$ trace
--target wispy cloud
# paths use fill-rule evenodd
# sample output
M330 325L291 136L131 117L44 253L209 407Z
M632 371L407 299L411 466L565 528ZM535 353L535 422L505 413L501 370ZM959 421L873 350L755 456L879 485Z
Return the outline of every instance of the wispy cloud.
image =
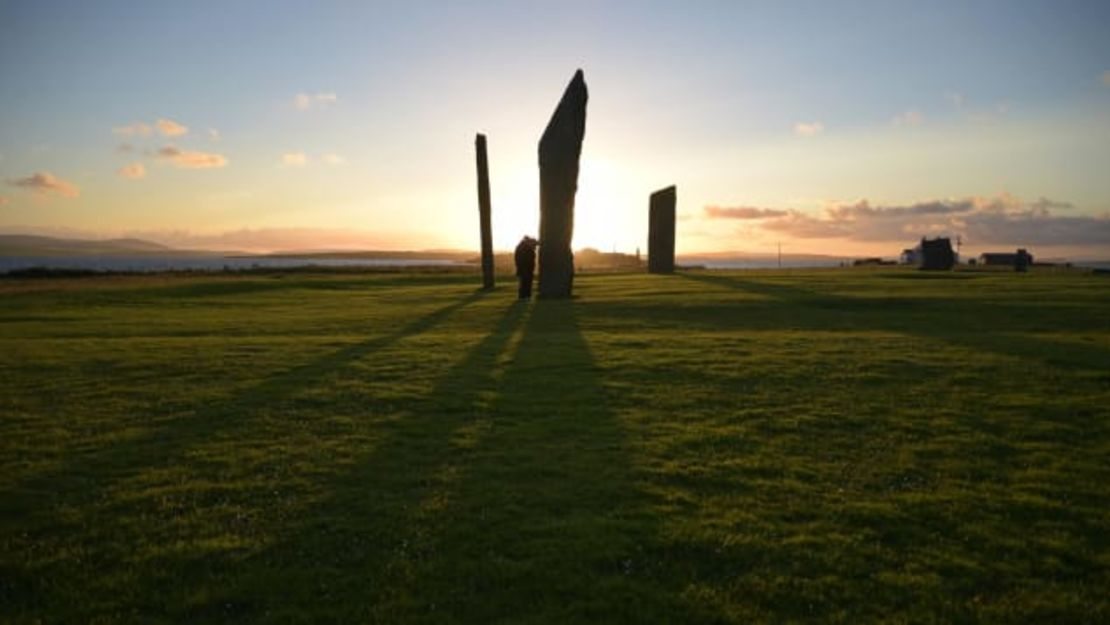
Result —
M1005 193L990 197L975 196L959 199L937 199L901 205L873 205L866 200L850 203L832 204L816 215L797 209L782 210L780 215L771 215L758 209L736 213L762 219L756 226L767 231L801 238L909 242L926 235L962 235L965 240L980 245L1067 245L1110 246L1110 215L1076 215L1073 205L1045 198L1029 201Z
M753 220L782 217L789 213L785 210L760 208L746 206L724 207L712 205L704 207L704 214L706 218L713 219L726 219Z
M127 154L132 153L135 149L133 145L125 142L126 143L120 143L116 148L116 152L123 154Z
M1 196L0 197L0 207L7 205L9 203L9 199L7 197Z
M209 128L208 132L210 140L214 141L218 141L222 139L222 135L221 135L220 131L214 128Z
M1100 77L1101 82L1106 86L1110 86L1110 69L1102 73Z
M139 179L146 176L146 167L140 162L133 162L117 170L117 174L122 177L130 179Z
M294 107L300 110L308 110L314 107L326 107L336 103L338 99L334 92L325 92L311 93L301 92L295 95L293 102Z
M188 127L176 121L166 118L159 118L152 124L138 121L127 125L117 126L112 129L113 133L119 136L130 137L149 137L157 132L166 137L176 137L183 136L188 133Z
M952 90L944 92L944 97L949 103L958 108L963 108L966 104L966 98L965 94Z
M910 109L898 114L893 120L893 124L901 126L920 126L924 121L924 115L919 111L915 109Z
M282 154L281 158L282 164L287 167L302 167L308 164L308 158L306 154L302 152L289 152Z
M135 122L128 125L114 127L112 131L116 135L129 137L136 136L147 137L151 135L153 130L151 126L142 122Z
M227 158L220 154L197 151L183 150L175 146L170 145L159 149L156 153L157 157L168 160L176 166L181 168L194 169L219 168L226 166L228 162Z
M161 134L168 137L184 136L188 131L187 127L175 121L165 118L159 118L155 123L155 125Z
M79 188L74 184L61 179L49 172L44 171L35 173L27 177L18 179L12 179L8 181L9 185L29 190L37 194L46 195L54 194L63 197L73 198L79 196L80 192Z
M338 166L346 164L346 159L338 154L330 153L322 155L322 159L325 164L332 166Z
M814 121L812 122L797 122L794 126L794 133L799 136L808 137L815 136L824 132L824 124L818 121Z

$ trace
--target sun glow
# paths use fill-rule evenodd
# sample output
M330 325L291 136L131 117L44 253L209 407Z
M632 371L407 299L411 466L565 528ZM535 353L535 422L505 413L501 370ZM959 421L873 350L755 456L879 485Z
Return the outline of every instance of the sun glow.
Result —
M614 161L601 157L593 158L587 157L582 160L579 179L579 188L576 200L574 248L592 247L604 251L616 250L633 254L637 246L646 245L648 189Z
M578 191L576 197L573 249L590 247L605 251L616 250L633 254L637 247L646 247L647 201L650 188L637 180L613 161L605 158L583 155L580 166ZM539 172L535 165L520 165L507 175L505 186L492 188L494 238L497 249L511 249L525 233L537 237L539 222Z

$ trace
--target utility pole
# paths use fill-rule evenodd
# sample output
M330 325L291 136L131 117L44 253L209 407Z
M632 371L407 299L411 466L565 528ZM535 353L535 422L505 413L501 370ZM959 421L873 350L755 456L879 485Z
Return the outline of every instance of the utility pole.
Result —
M782 261L781 242L778 242L778 268L780 268L781 270L782 265Z

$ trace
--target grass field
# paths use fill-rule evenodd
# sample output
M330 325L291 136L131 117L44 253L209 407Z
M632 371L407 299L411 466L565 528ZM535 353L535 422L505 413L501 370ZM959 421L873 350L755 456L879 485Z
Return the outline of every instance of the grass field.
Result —
M478 294L473 276L361 274L120 277L0 281L0 621L17 623L160 622L708 623L719 622L1107 622L1110 618L1110 278L1088 274L924 273L896 270L580 275L575 300L515 304L511 284Z

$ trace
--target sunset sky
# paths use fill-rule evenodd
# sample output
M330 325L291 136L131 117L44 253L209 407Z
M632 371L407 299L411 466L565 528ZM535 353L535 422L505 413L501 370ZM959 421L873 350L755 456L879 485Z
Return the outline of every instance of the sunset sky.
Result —
M658 187L678 185L678 253L732 250L797 252L895 255L925 234L961 234L967 252L1028 246L1037 255L1110 257L1110 1L810 2L72 2L0 0L0 232L88 236L138 236L179 246L228 249L361 248L389 249L477 248L478 235L473 144L475 131L489 136L495 246L503 250L538 227L537 141L569 78L582 67L590 92L574 244L630 252L646 247L648 195Z

